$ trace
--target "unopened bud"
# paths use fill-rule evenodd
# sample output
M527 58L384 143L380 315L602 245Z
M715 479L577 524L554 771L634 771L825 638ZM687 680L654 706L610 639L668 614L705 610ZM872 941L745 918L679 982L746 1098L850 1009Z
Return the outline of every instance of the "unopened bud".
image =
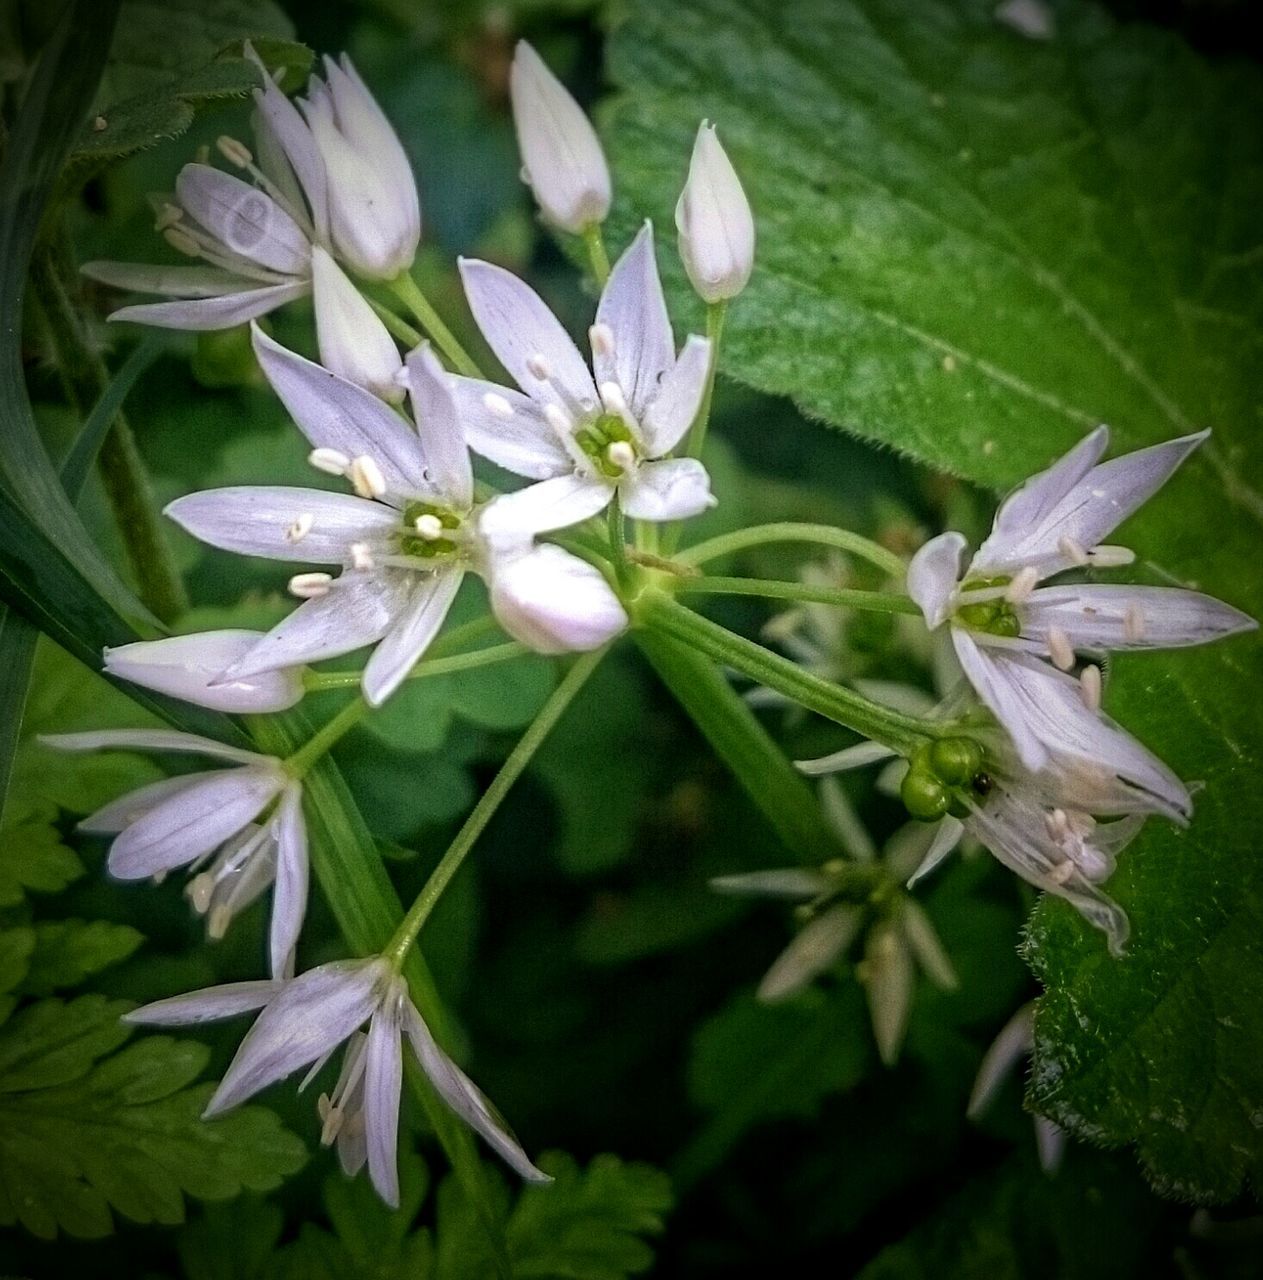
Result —
M703 122L696 137L688 178L675 209L681 258L693 287L702 299L711 304L734 298L746 287L752 271L755 245L755 229L750 206L736 173L711 124Z

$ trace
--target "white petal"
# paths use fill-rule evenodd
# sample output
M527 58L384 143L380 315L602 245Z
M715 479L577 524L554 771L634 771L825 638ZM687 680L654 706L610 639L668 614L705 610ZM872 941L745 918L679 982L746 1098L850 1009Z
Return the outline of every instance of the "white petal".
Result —
M758 999L771 1003L786 999L802 990L837 961L856 937L864 916L858 908L847 904L840 904L819 915L802 928L769 969L760 983L756 993Z
M262 633L242 630L225 630L130 644L105 650L104 673L202 706L230 713L276 713L294 707L304 696L302 673L298 668L274 672L255 679L223 684L212 683L262 639Z
M909 564L907 576L907 590L910 597L921 609L929 627L936 628L948 617L952 597L960 577L962 559L966 543L964 536L956 532L946 532L928 541L915 553Z
M545 419L540 405L518 390L480 379L449 374L449 383L468 445L475 452L516 475L534 479L545 479L569 472L575 463ZM505 417L487 406L501 400L510 407L511 416Z
M304 276L309 268L310 244L303 230L271 197L239 178L207 165L190 164L184 166L177 178L176 192L179 203L197 222L234 253L267 269L291 276Z
M137 304L123 307L111 313L108 318L112 322L127 322L183 331L214 331L231 328L253 320L305 295L310 291L310 283L304 280L291 283L260 287L242 281L239 291L206 299Z
M522 1177L532 1182L547 1182L552 1180L530 1161L503 1119L477 1087L442 1050L413 1006L405 1000L402 1015L404 1028L419 1063L437 1092L458 1117L472 1128Z
M237 665L224 673L225 679L244 679L272 670L306 664L347 654L381 639L395 624L408 602L413 575L403 571L361 572L349 571L333 582L327 594L305 602L262 639Z
M840 781L834 775L822 779L819 789L821 807L827 824L838 841L845 855L858 863L873 861L877 855L877 848Z
M263 371L298 426L313 446L334 449L351 459L361 456L371 457L381 469L390 494L421 497L434 491L425 474L425 459L417 435L398 414L370 392L279 345L256 327L253 331L253 345Z
M893 749L876 742L864 741L825 756L813 759L795 761L795 767L808 776L821 776L860 768L876 762L889 759L897 755Z
M372 1018L368 1033L364 1082L364 1117L367 1160L371 1180L380 1197L390 1208L399 1208L397 1153L399 1111L402 1083L401 1000L406 1000L406 994L401 991L390 996Z
M693 287L708 304L730 299L742 291L750 278L754 259L755 229L750 207L737 174L718 139L713 125L703 122L696 137L687 181L677 204L676 215L680 254Z
M264 1010L243 1041L204 1113L208 1118L221 1113L320 1057L360 1027L375 1011L390 971L380 957L369 961L340 961L315 968L288 982Z
M223 269L207 266L177 266L138 264L108 261L95 261L84 264L80 269L82 274L95 281L120 289L183 299L203 299L216 298L248 288L257 288L257 284Z
M385 326L364 297L324 248L317 246L312 250L312 279L316 327L321 363L326 369L370 392L380 399L396 405L404 397L397 378L403 366L396 346Z
M613 484L599 477L590 477L571 472L565 475L536 483L518 491L495 498L483 508L479 521L479 529L492 546L527 544L535 534L561 529L581 522L602 511L612 500L615 490Z
M280 992L283 984L276 981L259 980L231 983L161 1000L142 1006L122 1016L125 1023L153 1026L175 1026L202 1023L235 1016L262 1008Z
M915 958L925 973L935 985L944 990L955 990L959 983L951 962L928 916L918 903L909 898L904 901L901 922L905 938Z
M134 790L104 806L77 824L77 830L89 835L114 836L155 808L162 802L193 785L201 779L213 775L213 770L164 779Z
M915 973L909 948L900 934L890 925L874 929L869 936L866 949L867 974L865 984L874 1036L882 1062L890 1067L897 1061L906 1033L915 982Z
M507 270L479 260L460 259L459 268L470 308L490 348L521 389L542 405L552 404L568 413L567 399L556 390L559 385L570 397L596 412L599 405L591 374L577 347L543 300L530 287ZM552 383L534 376L527 364L540 356L549 369Z
M348 494L336 494L296 487L244 486L198 492L172 502L164 513L201 542L236 553L307 564L345 564L352 542L378 543L401 528L399 514L387 505ZM303 514L313 516L310 530L297 541L290 532Z
M708 472L700 461L690 458L679 458L644 463L620 483L624 512L631 518L660 522L686 518L697 515L715 505L711 492Z
M1023 1006L1003 1028L984 1055L968 1102L967 1115L971 1118L976 1118L988 1109L1004 1082L1033 1047L1033 1025L1034 1003Z
M1056 1173L1061 1164L1068 1139L1067 1134L1053 1122L1042 1116L1037 1115L1033 1117L1038 1155L1042 1169L1050 1176Z
M294 953L306 911L309 874L307 831L302 808L302 786L295 781L285 788L274 818L277 850L269 944L271 971L274 978L288 977L292 971Z
M952 852L957 848L966 833L962 821L950 815L941 819L936 827L934 838L919 865L908 878L907 887L911 887L931 873Z
M387 633L377 646L363 673L363 690L366 701L373 707L379 706L393 694L425 652L445 620L463 577L463 572L455 568L436 572L428 578L417 578L410 592L410 597Z
M594 368L598 385L613 381L620 387L634 418L639 421L657 392L661 381L675 363L674 339L654 253L653 224L646 222L627 250L617 261L603 290L596 315L596 323L608 328L613 338L613 351L594 351Z
M644 445L650 457L660 457L668 453L683 439L699 412L707 383L712 346L708 339L690 334L679 357L664 375L640 420Z
M971 634L959 627L952 627L952 638L954 649L969 682L1009 735L1024 767L1034 772L1048 763L1049 755L1048 749L1035 732L1031 722L1031 711L1022 688L1006 677L1008 668L998 667L997 651L979 646Z
M1093 649L1163 649L1205 644L1236 633L1257 629L1258 623L1246 614L1208 595L1176 588L1083 584L1074 586L1045 588L1035 591L1022 609L1023 636L1045 641L1049 627L1061 629L1074 647Z
M209 774L160 803L129 826L116 838L108 857L109 873L120 879L142 879L191 862L216 849L252 822L283 788L287 778L277 765L255 765Z
M771 870L716 877L709 880L709 887L715 892L740 896L809 899L818 897L829 889L833 882L819 870L808 868L779 868Z
M489 585L492 611L500 625L514 638L540 653L596 650L627 628L627 614L599 570L560 548L545 544L512 560L494 565Z
M467 509L473 498L473 479L469 453L450 379L434 355L428 343L424 343L407 356L407 371L412 402L428 478L445 499L461 510Z
M106 749L147 750L185 754L198 754L235 763L249 764L269 762L270 758L255 752L229 746L208 738L172 730L138 730L118 729L56 735L41 735L39 741L60 750L75 752L86 752Z

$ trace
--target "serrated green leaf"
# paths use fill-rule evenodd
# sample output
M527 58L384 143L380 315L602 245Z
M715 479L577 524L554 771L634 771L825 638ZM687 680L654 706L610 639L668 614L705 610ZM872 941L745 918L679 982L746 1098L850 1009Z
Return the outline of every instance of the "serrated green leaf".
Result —
M28 971L21 983L22 993L35 996L49 995L54 991L79 985L88 977L125 959L133 953L144 939L142 934L132 927L105 921L90 921L67 919L36 924L34 931L34 947L28 962Z
M250 1106L208 1123L200 1119L212 1086L191 1084L207 1063L208 1050L192 1042L152 1036L109 1056L132 1032L119 1018L129 1004L86 995L71 1002L45 999L18 1012L0 1031L0 1225L20 1222L36 1236L52 1239L59 1230L89 1239L112 1230L111 1208L136 1221L172 1223L183 1220L183 1198L226 1199L244 1189L271 1190L305 1161L304 1147L268 1110Z
M177 1247L187 1280L257 1280L270 1270L273 1254L282 1232L284 1220L280 1209L253 1196L242 1196L229 1206L209 1205L199 1217L185 1225L178 1234Z
M0 929L0 1023L6 1021L16 1004L16 997L8 994L22 981L27 972L30 956L35 946L35 934L32 928L18 926Z
M1205 63L1170 35L1140 26L1120 27L1090 3L1057 5L1055 37L1031 41L996 21L990 0L907 5L888 0L804 3L790 22L777 0L688 0L669 9L639 0L612 45L613 75L628 91L613 115L612 152L639 214L666 215L678 191L697 118L716 119L759 216L759 263L750 289L731 310L724 368L762 390L788 394L808 413L983 484L1003 489L1059 454L1100 420L1113 425L1116 452L1213 424L1216 437L1124 532L1151 581L1193 583L1256 614L1263 613L1263 566L1257 553L1263 484L1256 381L1263 260L1257 252L1257 209L1263 194L1263 77L1256 66ZM1104 1143L1134 1142L1157 1185L1192 1198L1230 1198L1263 1164L1263 1013L1251 993L1263 978L1256 942L1263 934L1263 866L1256 855L1263 645L1249 636L1201 652L1120 657L1106 706L1187 778L1207 781L1189 833L1151 821L1110 886L1134 923L1129 956L1116 964L1062 902L1045 902L1036 915L1029 957L1047 989L1039 1017L1035 1103L1067 1126Z
M77 855L64 845L57 830L47 823L30 822L0 829L0 906L11 906L21 901L28 891L58 892L83 874L84 868Z

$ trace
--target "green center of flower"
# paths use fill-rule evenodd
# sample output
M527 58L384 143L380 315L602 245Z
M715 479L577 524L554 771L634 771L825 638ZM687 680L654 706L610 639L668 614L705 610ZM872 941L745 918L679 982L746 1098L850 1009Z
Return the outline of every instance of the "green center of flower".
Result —
M1001 637L1015 638L1021 635L1022 625L1014 605L1001 595L994 598L971 602L967 598L969 593L990 590L998 591L1010 585L1011 579L1005 575L1000 577L972 579L962 584L960 591L967 601L957 606L954 616L958 623L972 630Z
M417 500L408 503L403 510L403 529L399 536L399 545L403 554L424 559L435 559L455 553L460 546L456 535L462 524L462 517L452 510L432 503Z
M591 461L598 473L610 479L618 479L637 458L636 439L621 416L606 411L576 431L574 438L579 448Z

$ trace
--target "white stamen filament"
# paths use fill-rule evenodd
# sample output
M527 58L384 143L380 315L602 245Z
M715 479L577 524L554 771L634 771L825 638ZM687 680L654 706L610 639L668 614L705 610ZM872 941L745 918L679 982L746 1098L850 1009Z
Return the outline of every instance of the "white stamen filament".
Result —
M180 206L170 203L164 203L159 211L155 221L155 230L161 233L174 226L182 220L184 212Z
M226 135L221 135L216 142L216 146L222 156L230 163L239 168L249 168L253 163L253 155L245 145L238 140Z
M418 535L427 541L435 541L443 536L444 530L442 523L439 517L431 513L426 513L416 518L414 526Z
M285 535L286 540L292 543L301 542L311 531L314 526L315 518L313 513L302 513L288 528Z
M604 323L595 323L589 329L589 341L593 356L612 357L615 350L615 343L613 331L610 326Z
M1132 643L1137 643L1145 639L1146 627L1144 613L1138 603L1132 601L1127 606L1124 614L1123 625L1125 639Z
M1006 601L1012 604L1022 603L1028 599L1038 582L1038 571L1032 566L1026 566L1017 573L1007 587L1004 597Z
M627 415L628 409L626 399L620 386L613 382L605 382L599 386L598 391L603 405L608 413L622 417Z
M315 599L328 595L333 579L331 574L320 572L311 572L296 575L290 579L288 586L290 593L300 599Z
M606 456L610 462L624 471L631 469L635 464L636 456L633 448L627 441L614 441L607 447Z
M345 1112L339 1107L333 1103L328 1094L321 1093L317 1101L317 1107L318 1115L322 1122L322 1128L320 1138L321 1145L326 1147L332 1145L341 1130L345 1117Z
M1130 566L1135 560L1135 553L1130 549L1120 546L1103 544L1092 549L1089 554L1091 564L1097 568L1114 568Z
M491 414L503 420L510 420L514 415L514 411L509 401L503 396L497 393L489 392L483 396L483 405Z
M376 499L381 498L387 491L386 481L379 465L370 455L360 455L352 460L347 474L357 494L362 497Z
M1057 627L1049 627L1047 631L1047 641L1050 656L1055 666L1064 671L1068 671L1074 666L1075 658L1074 650L1065 631Z
M179 226L169 226L163 232L164 239L177 251L187 256L196 258L202 256L201 248L195 239Z
M324 447L317 447L308 456L308 463L316 469L330 475L341 476L345 475L350 465L350 460L346 455L335 449Z
M1075 566L1082 567L1090 563L1089 554L1080 542L1068 536L1063 536L1058 541L1058 548L1062 555Z
M1083 669L1080 675L1080 684L1082 701L1089 710L1094 712L1100 710L1102 699L1102 676L1100 667L1094 664L1088 664Z
M362 571L372 570L376 565L370 548L367 543L358 542L351 544L349 549L352 567L357 570Z

